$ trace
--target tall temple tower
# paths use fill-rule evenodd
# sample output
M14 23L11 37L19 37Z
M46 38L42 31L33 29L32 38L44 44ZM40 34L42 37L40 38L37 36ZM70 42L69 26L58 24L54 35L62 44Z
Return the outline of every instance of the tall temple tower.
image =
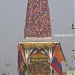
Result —
M61 65L56 64L58 65L56 65L58 67L53 66L55 65L54 62L53 63L51 62L53 61L55 61L53 57L54 57L54 53L55 54L57 58L58 58L57 61L60 60L60 62L65 59L63 53L62 55L61 47L59 43L55 42L52 40L51 27L50 13L49 11L48 0L28 0L27 9L26 20L24 31L24 39L23 41L18 43L18 67L19 75L26 75L27 71L30 75L42 74L43 75L54 74L54 69L53 69L54 67L56 71L59 75L63 75L62 72ZM52 63L52 65L51 67L51 63ZM60 57L59 59L58 57L59 57Z
M24 32L24 38L29 37L51 37L51 28L50 15L48 4L48 0L28 0L27 8L26 21Z

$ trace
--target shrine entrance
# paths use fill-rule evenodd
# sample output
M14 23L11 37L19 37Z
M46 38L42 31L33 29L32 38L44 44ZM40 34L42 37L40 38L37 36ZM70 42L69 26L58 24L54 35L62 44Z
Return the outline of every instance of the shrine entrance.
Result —
M37 74L42 75L47 75L51 73L49 73L50 71L50 66L49 57L46 52L42 49L40 50L34 51L32 55L31 53L30 60L30 64L28 66L28 70L31 75L39 75Z
M25 66L23 71L25 71L21 73L24 73L21 75L52 75L52 70L53 70L50 64L52 61L53 55L55 51L55 49L54 48L57 43L55 42L22 42L23 47L22 45L23 49L22 51L24 51L21 53L25 54L23 56L25 60L25 65L27 66ZM20 72L19 70L19 75L20 75L21 70Z

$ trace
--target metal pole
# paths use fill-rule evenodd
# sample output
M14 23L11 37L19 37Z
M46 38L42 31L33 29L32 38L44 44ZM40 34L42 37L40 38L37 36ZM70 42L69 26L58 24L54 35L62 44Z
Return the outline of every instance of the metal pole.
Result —
M73 61L74 65L75 68L75 19L73 25L72 23L72 28L71 29L73 30L74 38L74 49L72 50L74 54L73 58L74 62Z
M75 49L75 20L74 22L74 51ZM75 67L75 58L74 60L74 69ZM75 57L75 50L74 52L74 59Z

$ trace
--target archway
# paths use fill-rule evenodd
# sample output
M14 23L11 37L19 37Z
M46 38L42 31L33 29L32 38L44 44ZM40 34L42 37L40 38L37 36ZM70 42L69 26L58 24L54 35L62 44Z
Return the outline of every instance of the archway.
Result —
M28 65L28 69L29 73L34 74L47 74L45 75L49 74L50 68L49 56L47 52L42 48L38 49L36 48L35 47L29 56L30 62Z

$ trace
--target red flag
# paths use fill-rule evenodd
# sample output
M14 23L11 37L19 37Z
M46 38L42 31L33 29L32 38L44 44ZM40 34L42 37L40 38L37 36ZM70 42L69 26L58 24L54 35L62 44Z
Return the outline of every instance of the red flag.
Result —
M64 59L65 61L65 58L62 51L60 43L59 45L58 43L55 47L55 52L52 63L51 64L51 65L59 75L63 75L61 63Z

